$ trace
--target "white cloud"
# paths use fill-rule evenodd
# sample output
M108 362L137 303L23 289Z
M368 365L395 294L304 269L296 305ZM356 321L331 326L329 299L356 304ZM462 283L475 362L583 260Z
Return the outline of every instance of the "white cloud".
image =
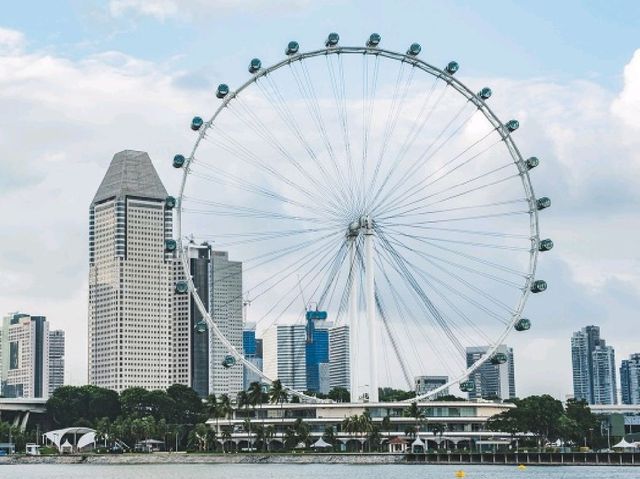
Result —
M0 27L0 54L15 54L21 52L23 49L25 44L25 40L24 36L21 32L14 30L3 28Z
M628 64L624 67L624 87L621 93L612 104L612 112L624 121L626 125L636 130L640 129L640 50L637 50Z

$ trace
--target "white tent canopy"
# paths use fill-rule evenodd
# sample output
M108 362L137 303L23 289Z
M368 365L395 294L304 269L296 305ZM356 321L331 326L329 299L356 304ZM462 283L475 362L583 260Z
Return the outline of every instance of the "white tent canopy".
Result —
M618 443L612 446L612 448L635 448L636 446L636 444L627 442L623 437L622 440Z
M320 438L310 447L315 448L327 448L332 447L332 445L328 443L321 438Z
M420 446L424 447L425 445L425 443L419 438L421 437L416 437L416 439L412 442L411 447Z

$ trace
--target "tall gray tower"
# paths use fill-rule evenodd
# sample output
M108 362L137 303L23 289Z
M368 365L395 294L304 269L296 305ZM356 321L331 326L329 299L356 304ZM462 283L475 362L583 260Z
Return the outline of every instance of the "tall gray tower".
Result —
M617 387L615 363L615 352L611 346L607 346L605 340L600 337L600 328L596 326L587 326L572 334L571 343L574 395L575 399L584 399L590 404L617 404Z
M172 237L172 210L165 205L167 193L147 153L138 151L125 150L115 155L89 208L89 351L88 378L90 384L119 391L137 385L148 389L166 389L171 383L173 321L170 306L173 293L172 253L165 251L166 240Z
M65 352L65 332L62 330L54 330L49 332L49 396L58 388L64 385Z

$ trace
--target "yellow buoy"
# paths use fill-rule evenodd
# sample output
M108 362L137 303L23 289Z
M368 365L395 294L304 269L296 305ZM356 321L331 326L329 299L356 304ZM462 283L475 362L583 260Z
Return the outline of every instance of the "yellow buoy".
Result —
M459 470L455 472L456 479L457 478L464 478L466 474L465 473L463 470Z
M518 469L522 471L524 471L526 468L526 466L522 464L520 464L519 466L518 464Z

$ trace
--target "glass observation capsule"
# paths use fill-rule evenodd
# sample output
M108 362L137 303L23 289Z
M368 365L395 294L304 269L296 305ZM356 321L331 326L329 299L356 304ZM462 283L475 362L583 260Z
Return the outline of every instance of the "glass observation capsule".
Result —
M168 209L173 209L176 205L176 201L175 197L171 196L167 196L165 199L165 207Z
M188 283L185 281L181 280L176 283L175 288L176 293L180 294L184 294L188 292Z
M381 35L377 33L372 33L367 41L366 46L371 48L372 47L377 47L379 44L381 40Z
M547 238L548 239L544 239L539 242L539 248L538 246L539 251L543 251L542 252L551 250L553 248L554 244L552 240Z
M529 330L531 327L531 321L526 318L522 318L518 320L514 326L514 329L519 332Z
M165 250L169 252L172 252L176 250L177 246L177 245L176 241L172 239L169 239L165 241Z
M504 353L498 352L500 353L495 353L491 358L490 360L491 364L497 365L506 363L508 359L507 355Z
M416 56L420 53L421 49L421 48L420 44L416 43L412 43L408 49L406 54L412 56Z
M184 156L180 154L178 154L174 156L173 161L173 167L176 168L181 168L184 164L186 160Z
M250 62L248 69L250 73L254 74L258 72L261 68L261 62L262 61L257 58L253 58Z
M542 280L535 280L531 286L531 291L534 293L538 293L543 292L547 289L547 285L546 281Z
M492 94L492 92L491 88L487 87L483 87L477 95L477 96L483 100L486 100L490 98Z
M221 99L227 96L229 92L229 88L228 85L224 84L220 84L217 88L216 93L216 97L220 99Z
M232 367L233 366L236 364L236 358L230 355L227 355L223 360L221 364L222 364L223 367L228 368Z
M195 116L192 120L190 126L193 131L197 131L202 127L204 123L202 118L198 116Z
M538 166L540 162L538 158L536 157L531 157L526 160L525 159L525 164L528 170L530 170Z
M459 69L459 64L455 61L450 61L445 68L445 71L450 75L452 75L456 73Z
M519 127L519 122L516 120L509 120L505 125L505 126L509 132L513 132L517 130Z
M537 210L542 210L547 208L551 206L551 202L550 198L546 197L542 197L538 199L537 198L536 204Z
M325 42L325 46L328 47L333 47L337 45L339 41L339 37L338 33L333 32L328 35L328 36Z
M286 55L292 55L297 54L299 50L299 46L298 42L294 41L290 41L287 45L285 52Z
M197 322L194 328L194 329L196 332L197 333L205 333L207 330L207 322L206 324L205 320L201 319L201 320Z
M460 390L464 392L471 392L475 390L475 382L472 380L468 380L461 383L460 384Z

